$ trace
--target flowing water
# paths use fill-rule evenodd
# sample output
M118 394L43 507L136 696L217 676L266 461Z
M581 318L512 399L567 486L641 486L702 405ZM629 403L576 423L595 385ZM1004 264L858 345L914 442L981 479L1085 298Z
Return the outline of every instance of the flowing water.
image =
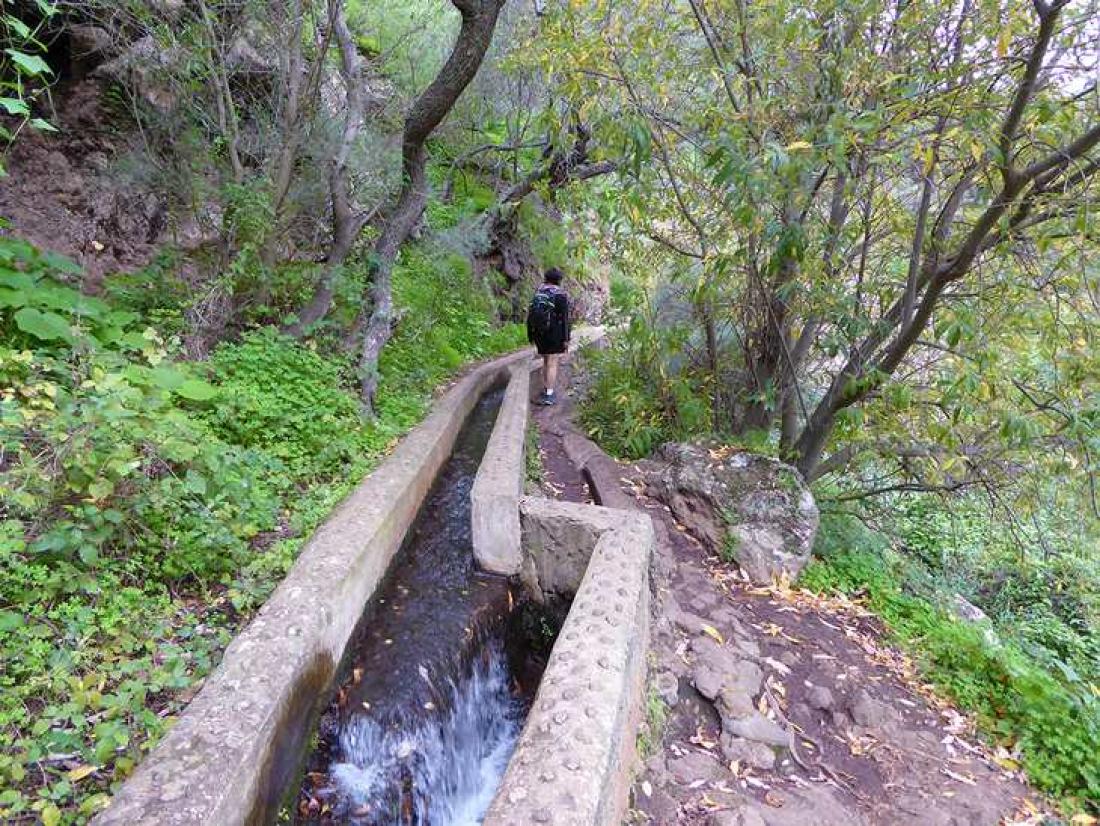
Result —
M346 677L321 722L319 747L310 755L296 814L299 823L345 823L357 826L472 826L480 823L495 791L518 736L537 678L529 678L523 653L507 642L514 599L507 580L477 572L471 552L469 492L501 402L502 390L487 393L472 412L391 568L391 573L366 610L346 665Z

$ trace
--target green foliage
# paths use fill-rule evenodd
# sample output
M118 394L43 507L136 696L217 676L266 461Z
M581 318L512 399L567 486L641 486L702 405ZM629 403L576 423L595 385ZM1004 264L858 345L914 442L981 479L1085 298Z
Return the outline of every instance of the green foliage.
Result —
M493 299L487 286L478 282L466 258L425 243L404 248L394 271L394 301L403 311L394 337L382 354L380 363L383 385L392 385L398 376L406 392L399 394L382 393L378 401L380 415L406 426L421 415L428 393L448 374L467 361L521 346L525 343L525 332L521 326L513 324L497 327L492 323Z
M581 410L581 421L593 438L612 454L627 458L639 458L648 454L661 443L704 432L709 428L707 402L698 395L706 381L685 365L679 370L668 369L675 353L683 351L683 339L674 334L666 335L654 327L653 319L636 316L622 334L613 336L609 348L585 354L582 370L591 380Z
M219 403L206 414L213 429L232 443L259 449L282 462L292 478L300 481L328 478L352 465L359 455L370 450L370 430L362 426L358 402L349 394L350 360L320 356L316 350L279 336L271 327L246 335L241 342L218 347L209 362L219 380Z
M856 544L842 550L843 540L832 534L836 522L823 523L822 538L831 548L825 559L813 562L804 572L801 583L813 590L863 595L869 607L883 619L897 640L913 652L926 675L965 708L977 713L980 724L991 736L1018 747L1030 778L1041 788L1063 799L1070 808L1092 805L1100 798L1100 701L1095 684L1089 684L1071 669L1047 670L1027 653L1015 628L1000 626L992 637L985 626L960 621L945 610L907 590L912 580L911 563L894 553L871 550Z
M161 735L237 629L264 600L292 564L303 541L339 501L423 414L434 388L466 362L522 344L521 327L493 328L486 310L492 303L463 260L423 246L407 251L394 275L399 331L383 359L379 419L369 423L360 416L351 361L336 348L292 341L267 328L218 347L206 365L174 360L176 344L146 324L150 319L178 319L187 292L180 289L167 259L151 268L151 290L142 291L139 279L119 278L105 299L86 297L62 281L79 271L70 263L11 239L0 239L0 521L0 728L6 734L0 754L0 818L80 823L91 817ZM43 763L49 755L73 756Z
M426 212L429 226L436 230L450 229L459 225L461 221L481 214L493 206L497 197L494 190L477 179L466 175L456 177L449 202L434 198L429 201Z
M660 747L663 738L668 716L668 708L655 688L651 687L646 694L645 705L645 720L637 738L637 751L642 759L649 757Z
M529 422L525 437L525 479L526 487L530 490L540 485L544 477L544 470L539 449L539 435L537 426L533 422Z
M458 15L448 4L425 0L386 0L380 3L368 3L363 0L349 0L347 4L348 17L361 49L368 55L377 55L382 58L381 69L406 94L418 93L435 75L446 59L453 31L457 30Z
M41 55L48 50L40 38L44 25L57 11L56 4L50 0L35 0L35 22L31 25L19 15L19 11L0 3L0 111L16 123L13 129L0 124L0 141L6 149L26 126L41 131L57 131L48 121L34 114L33 105L54 78L54 72ZM7 174L0 162L0 177Z

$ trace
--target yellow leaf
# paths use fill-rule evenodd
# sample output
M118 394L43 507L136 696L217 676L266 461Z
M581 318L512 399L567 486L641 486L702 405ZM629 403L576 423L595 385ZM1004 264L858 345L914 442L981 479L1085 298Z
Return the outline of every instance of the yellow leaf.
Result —
M716 640L720 644L724 644L724 639L720 632L715 628L707 624L702 624L701 630L709 636Z
M789 151L812 149L812 144L806 141L796 141L787 145L786 148Z
M78 782L87 777L96 771L98 767L96 766L84 764L72 769L68 772L68 777L71 782Z
M1010 31L1006 28L1001 31L996 46L997 56L1003 58L1007 54L1010 37Z
M49 804L41 811L41 817L43 826L59 826L61 819L61 815L59 810L55 804Z

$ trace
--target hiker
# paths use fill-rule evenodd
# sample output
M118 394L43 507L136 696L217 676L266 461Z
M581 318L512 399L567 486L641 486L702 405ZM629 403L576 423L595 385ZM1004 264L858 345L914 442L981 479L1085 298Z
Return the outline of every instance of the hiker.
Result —
M544 273L544 283L538 287L531 302L527 318L528 341L536 346L537 351L543 358L543 374L544 388L537 403L544 405L555 405L555 390L560 355L566 352L571 336L569 299L565 290L560 286L563 276L561 270L552 266Z

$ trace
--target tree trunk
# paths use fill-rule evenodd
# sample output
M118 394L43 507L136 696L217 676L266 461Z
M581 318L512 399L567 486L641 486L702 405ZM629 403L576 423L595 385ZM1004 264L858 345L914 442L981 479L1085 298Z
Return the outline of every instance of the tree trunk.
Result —
M364 331L359 365L362 401L367 410L373 412L378 383L378 357L391 335L392 307L392 271L398 249L410 234L428 201L425 142L448 113L476 74L490 45L503 0L451 0L462 16L461 27L449 58L436 77L413 104L405 120L402 147L403 183L397 203L375 246L371 284L357 323Z
M346 111L342 137L330 162L329 183L332 213L333 240L322 273L309 304L299 312L297 320L286 328L286 332L296 337L302 335L327 314L332 304L337 276L345 263L364 224L364 218L356 213L352 205L348 182L347 165L359 135L364 117L364 101L361 87L362 61L353 37L347 25L342 2L337 2L332 12L331 28L340 52L340 69L346 92Z

